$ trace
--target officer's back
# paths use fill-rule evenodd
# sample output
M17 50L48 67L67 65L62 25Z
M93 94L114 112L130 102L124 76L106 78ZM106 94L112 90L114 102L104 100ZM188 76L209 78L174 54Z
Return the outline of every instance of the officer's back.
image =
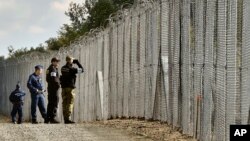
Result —
M9 99L12 103L16 104L20 103L18 104L23 104L24 100L25 92L20 89L20 87L17 87L10 95Z

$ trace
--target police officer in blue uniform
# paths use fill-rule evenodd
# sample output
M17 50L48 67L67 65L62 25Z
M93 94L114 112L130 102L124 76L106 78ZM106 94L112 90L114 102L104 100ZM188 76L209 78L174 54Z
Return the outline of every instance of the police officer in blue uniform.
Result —
M27 83L27 87L28 87L31 94L31 109L32 123L34 124L38 124L37 119L36 108L38 105L41 114L44 119L44 122L47 123L48 123L47 114L45 106L45 98L44 94L45 92L41 76L43 72L43 67L41 65L37 65L36 67L35 65L35 72L29 76L29 79Z
M26 95L24 91L22 91L20 87L20 83L18 82L16 86L16 88L10 95L9 99L12 103L13 104L13 108L11 113L12 121L15 125L16 123L16 114L18 113L18 121L17 123L20 124L21 124L23 119L22 120L23 115L23 111L24 97Z

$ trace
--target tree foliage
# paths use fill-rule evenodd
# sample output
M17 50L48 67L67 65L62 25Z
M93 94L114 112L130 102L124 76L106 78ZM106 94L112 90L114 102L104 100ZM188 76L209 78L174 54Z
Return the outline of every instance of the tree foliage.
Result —
M126 4L133 4L135 0L113 0L114 4L118 10L122 5L126 6Z
M104 26L105 26L104 24L107 19L108 19L110 14L114 13L116 10L115 6L113 2L114 1L108 0L100 0L92 7L94 8L90 9L88 18L89 20L89 29L91 29L99 27L103 25Z
M38 45L40 46L35 47L37 48L32 47L29 49L26 47L15 50L13 46L9 46L8 48L9 54L9 58L16 58L33 52L38 52L43 53L47 52L45 47L41 44Z
M46 47L39 45L38 47L29 49L25 48L20 49L16 50L11 46L8 47L9 53L9 57L16 57L24 55L35 51L42 52L46 51L46 49L51 50L58 50L62 47L66 47L70 45L70 43L91 30L92 29L102 26L106 26L105 24L107 19L109 18L110 14L114 13L118 10L119 10L122 5L127 4L133 4L134 0L86 0L85 3L77 3L71 2L69 6L68 11L65 12L65 15L69 17L70 21L70 24L63 24L63 26L59 29L57 37L52 37L45 41Z
M51 38L46 41L47 45L48 45L48 49L53 50L57 50L61 47L65 46L69 46L70 42L74 41L78 37L83 35L87 32L88 32L92 29L102 26L106 26L105 24L107 19L109 18L110 14L114 13L123 5L128 3L132 4L134 0L86 0L85 3L75 3L71 2L69 6L68 11L65 12L65 15L68 16L71 22L70 24L64 24L58 32L58 37L56 38Z

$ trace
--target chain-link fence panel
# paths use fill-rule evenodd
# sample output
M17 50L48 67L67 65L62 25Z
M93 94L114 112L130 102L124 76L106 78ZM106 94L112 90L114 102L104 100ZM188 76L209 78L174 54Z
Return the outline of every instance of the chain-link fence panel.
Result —
M205 16L206 20L205 26L206 24L205 37L205 49L204 68L204 92L202 98L202 115L201 120L202 118L201 126L202 124L201 133L201 139L204 140L211 140L212 138L212 121L213 101L212 97L213 93L213 70L214 67L213 62L214 40L214 33L215 27L214 29L215 17L215 8L216 2L215 0L211 0L206 2L206 14Z
M146 79L146 69L145 71L146 59L145 51L146 43L146 16L144 7L143 6L140 10L140 14L139 31L139 37L137 38L140 38L139 43L139 52L138 50L139 56L138 54L139 62L139 93L141 97L140 98L140 103L139 107L140 111L138 111L138 117L142 118L145 117L145 91L146 87L145 83Z
M216 116L215 127L215 131L217 134L215 139L218 140L225 140L225 122L226 102L226 68L225 70L226 64L226 31L227 33L226 26L226 15L227 1L225 0L218 0L218 8L217 31L217 43L218 47L217 58L216 85Z
M168 73L168 52L169 54L168 47L169 42L168 44L169 32L168 34L169 28L169 2L167 1L162 0L160 4L161 4L161 23L160 21L161 29L161 36L160 34L161 39L160 42L161 40L160 46L161 44L161 55L162 73L163 77L162 79L163 83L162 90L163 88L162 95L162 106L161 113L162 115L161 120L163 121L167 121L169 112L168 105L169 92Z
M237 65L236 67L237 59L237 1L228 1L227 12L227 18L228 16L227 25L227 59L227 76L226 81L227 79L227 85L226 90L227 88L226 105L226 131L226 140L231 140L229 139L230 129L230 124L235 124L236 120L236 106L237 86Z
M125 18L124 25L125 26L124 29L125 30L124 37L124 68L124 72L123 77L124 75L123 84L124 91L123 98L123 116L128 117L129 117L130 103L130 99L129 101L130 95L130 62L130 49L131 43L130 45L131 40L130 35L131 37L131 18L130 16L126 16Z
M181 53L181 74L181 79L182 107L182 117L186 117L187 118L182 118L181 125L182 123L183 133L187 134L191 134L192 132L190 129L189 124L191 119L190 118L190 114L191 114L189 110L190 108L190 101L187 99L190 99L190 92L191 82L190 84L191 78L190 80L191 74L190 76L191 72L190 47L190 39L189 41L190 36L189 31L191 30L190 27L190 0L184 0L182 1L181 10L182 10L181 17L181 39L182 37L181 44L181 48L182 46Z

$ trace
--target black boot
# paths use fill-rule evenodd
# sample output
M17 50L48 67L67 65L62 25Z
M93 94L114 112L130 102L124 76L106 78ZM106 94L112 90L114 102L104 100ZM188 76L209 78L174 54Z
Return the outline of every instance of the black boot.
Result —
M50 120L50 123L53 124L59 124L60 122L54 118Z
M71 120L67 119L65 119L64 122L66 124L75 124L75 122Z
M32 119L32 124L38 124L38 123L37 119Z
M18 120L17 124L22 124L22 120Z
M45 118L44 121L45 124L49 124L50 120L49 118Z

